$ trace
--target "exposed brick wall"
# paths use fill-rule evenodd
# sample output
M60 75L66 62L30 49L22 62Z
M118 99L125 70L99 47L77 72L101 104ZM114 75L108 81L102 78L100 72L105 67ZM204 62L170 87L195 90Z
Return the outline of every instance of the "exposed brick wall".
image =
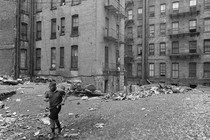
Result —
M16 6L16 2L11 0L9 1L4 0L0 0L0 75L12 75L14 71L14 61L15 53L14 55L15 39L15 25L16 17L15 19Z

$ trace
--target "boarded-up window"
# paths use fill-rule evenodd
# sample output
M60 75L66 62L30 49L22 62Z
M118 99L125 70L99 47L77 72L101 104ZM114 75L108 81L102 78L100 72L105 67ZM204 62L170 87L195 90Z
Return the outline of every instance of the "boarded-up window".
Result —
M56 49L57 48L53 47L51 49L51 68L54 69L56 68Z
M72 46L71 49L71 68L74 69L78 69L78 46L74 45L76 46Z
M190 64L189 62L189 77L196 77L196 63L195 62L191 62Z
M27 50L25 49L21 49L20 54L20 68L22 69L26 69L27 67Z
M37 48L36 51L36 69L39 70L41 69L41 48Z
M60 68L64 68L64 47L60 47Z
M179 76L179 64L177 63L172 63L172 78L178 78Z

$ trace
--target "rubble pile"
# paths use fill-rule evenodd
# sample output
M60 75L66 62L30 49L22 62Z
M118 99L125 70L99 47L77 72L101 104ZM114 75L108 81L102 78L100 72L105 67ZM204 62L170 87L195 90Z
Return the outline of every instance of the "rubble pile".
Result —
M0 76L0 83L3 85L14 85L23 84L23 80L21 79L14 80L13 78L9 76L3 75L4 76Z
M124 100L136 100L142 98L144 98L150 96L162 94L169 94L180 93L184 93L188 91L192 90L192 88L183 86L164 85L159 84L149 84L151 85L146 85L140 86L136 85L128 86L125 91L123 91L115 93L110 93L105 96L104 99Z

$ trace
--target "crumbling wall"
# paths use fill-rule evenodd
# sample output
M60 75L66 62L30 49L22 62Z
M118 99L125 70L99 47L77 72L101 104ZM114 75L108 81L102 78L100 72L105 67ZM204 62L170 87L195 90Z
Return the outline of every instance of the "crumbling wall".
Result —
M14 67L15 47L15 38L16 34L15 33L16 14L16 1L14 0L0 0L0 75L12 75L14 71Z

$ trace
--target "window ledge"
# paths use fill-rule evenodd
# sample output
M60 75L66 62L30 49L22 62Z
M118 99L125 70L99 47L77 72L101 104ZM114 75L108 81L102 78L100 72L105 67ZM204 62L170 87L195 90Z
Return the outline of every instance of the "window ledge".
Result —
M50 37L51 40L56 39L56 37Z
M71 6L75 6L81 4L81 2L80 2L76 4L71 4Z
M43 40L41 38L37 38L36 41L38 41Z
M79 34L74 35L72 34L69 36L74 37L79 37Z
M41 68L37 68L34 70L39 71L41 70Z
M57 68L51 68L48 70L53 71L57 70L55 69Z
M41 13L42 11L42 9L38 10L37 9L36 13Z
M71 68L70 71L78 71L78 68Z

